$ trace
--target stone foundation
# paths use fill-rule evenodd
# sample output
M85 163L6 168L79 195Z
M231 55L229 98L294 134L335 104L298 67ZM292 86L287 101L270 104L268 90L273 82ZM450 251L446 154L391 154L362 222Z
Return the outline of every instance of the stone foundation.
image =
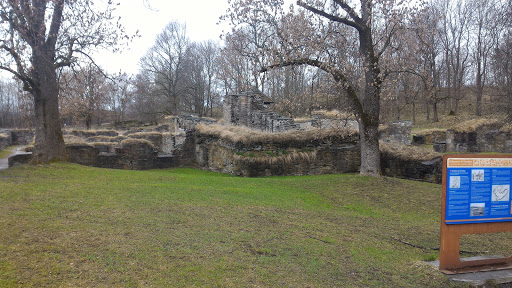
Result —
M263 176L306 175L357 172L360 162L360 154L358 142L358 137L356 133L341 135L330 135L320 139L313 139L277 142L257 142L249 144L237 143L211 135L206 135L198 133L195 147L197 164L202 169L236 175L254 177Z
M12 145L12 131L8 130L0 130L0 150L2 150Z
M509 131L503 131L490 127L480 127L477 131L463 132L452 130L448 130L446 133L445 152L471 152L469 153L478 152L489 152L508 153L512 153L512 133Z
M411 145L411 139L412 121L395 121L387 124L386 129L380 131L380 140L387 143L395 143L403 145Z
M428 160L402 159L393 155L381 152L381 167L383 175L391 177L401 178L421 181L442 184L442 158L440 157Z
M310 131L298 131L291 134L265 134L254 141L233 141L214 135L193 130L177 133L157 133L151 137L140 137L147 139L117 138L126 136L108 136L116 134L102 135L90 135L94 140L117 139L110 142L99 142L66 144L70 162L90 166L106 168L143 170L148 169L159 169L179 167L195 167L207 170L249 177L296 175L312 175L338 173L357 173L360 165L360 156L359 135L356 131L338 130L328 133L315 129ZM402 159L393 155L382 153L382 169L385 176L398 177L438 183L440 180L440 164L439 160L422 161ZM29 156L15 155L8 160L11 166L15 163L28 162ZM151 133L143 133L147 136ZM131 135L137 137L137 133ZM81 135L86 134L75 132Z

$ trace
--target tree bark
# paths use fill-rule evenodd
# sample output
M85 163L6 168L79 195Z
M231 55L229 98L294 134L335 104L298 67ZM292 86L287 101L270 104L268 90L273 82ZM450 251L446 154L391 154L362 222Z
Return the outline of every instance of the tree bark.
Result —
M433 105L433 122L439 122L438 113L438 111L437 102L434 102Z
M34 105L35 113L35 140L34 153L32 159L33 164L44 163L48 163L52 161L67 161L67 156L61 128L58 99L59 89L56 71L53 62L53 52L44 45L33 48L32 66L33 65L32 77L37 84L37 88L33 90Z
M482 107L483 85L481 69L481 63L480 59L477 59L476 83L476 115L478 116L482 116Z
M359 126L360 138L361 146L360 144L361 154L360 152L361 157L360 174L362 175L377 176L381 176L380 167L380 159L379 140L379 136L378 125L370 125L363 123L366 121L360 121Z
M361 165L360 174L364 175L375 176L377 177L381 175L380 155L379 142L379 133L380 97L382 81L380 77L380 71L378 59L374 53L372 36L370 30L363 29L360 33L360 52L366 65L365 80L365 88L364 97L362 100L362 110L360 124Z

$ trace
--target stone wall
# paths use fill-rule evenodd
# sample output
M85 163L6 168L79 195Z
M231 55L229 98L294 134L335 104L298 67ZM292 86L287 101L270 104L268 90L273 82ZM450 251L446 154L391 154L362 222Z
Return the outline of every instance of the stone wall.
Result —
M270 133L277 133L284 132L292 130L298 130L300 127L300 125L296 124L293 119L284 117L274 112L270 111L255 111L252 115L251 127L258 130Z
M357 133L344 136L331 135L320 139L314 139L279 142L257 142L249 144L235 143L215 136L198 134L195 147L197 163L199 167L203 169L236 175L253 177L260 176L307 175L356 172L359 168L360 156Z
M397 121L389 122L386 128L380 131L380 140L386 143L396 143L404 145L410 145L411 141L412 121L405 120L407 121Z
M346 129L359 130L359 126L357 121L353 119L344 118L332 119L328 118L324 118L324 114L318 114L312 113L311 127L322 129Z
M0 130L0 150L2 150L12 145L12 131L8 130Z
M218 122L214 119L207 118L194 116L195 115L187 115L183 114L185 115L181 115L175 120L178 126L181 130L182 131L187 131L194 130L196 125L200 124L204 124L208 125L213 124Z
M442 184L442 158L438 157L431 160L404 159L388 153L381 152L381 167L383 175L391 177L401 178L421 181Z
M71 144L66 144L66 148L68 155L68 160L71 162L87 166L96 166L97 160L97 155L99 154L99 150L92 145L85 143L75 143Z
M484 126L476 130L466 132L462 131L450 130L446 131L446 144L443 152L489 152L508 153L512 153L512 131L503 131L494 127Z
M249 91L238 94L227 95L224 100L223 107L223 121L225 125L243 126L262 131L272 133L276 133L299 129L299 125L294 123L293 119L282 116L270 110L271 100L259 91Z
M357 173L360 165L360 155L359 136L357 132L339 130L326 133L320 130L298 131L288 134L265 134L253 141L234 141L215 135L192 130L177 134L165 133L161 135L162 147L156 147L147 139L127 139L120 142L75 143L66 145L69 161L83 165L106 168L143 170L179 167L196 167L207 170L249 177L295 175L312 175L338 173ZM390 153L381 153L382 168L384 175L439 183L441 162L435 159L426 161L406 159ZM28 162L30 155L10 157L9 162L11 166L18 162Z
M178 152L177 151L181 149L186 139L186 134L185 132L182 132L178 133L166 133L162 134L162 144L161 149L163 154L168 155L174 155Z
M446 139L446 130L444 129L430 129L428 130L420 131L413 135L412 138L412 144L415 145L422 145L427 144L432 145L438 143L445 143Z
M4 149L9 146L14 145L28 145L34 141L34 131L27 129L0 129L0 150Z
M34 142L35 132L34 130L28 129L16 129L12 130L12 145L28 145Z

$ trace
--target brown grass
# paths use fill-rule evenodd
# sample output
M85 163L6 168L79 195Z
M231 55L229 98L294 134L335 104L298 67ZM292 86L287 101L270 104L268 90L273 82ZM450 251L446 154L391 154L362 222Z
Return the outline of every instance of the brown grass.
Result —
M398 144L381 142L379 144L381 153L389 154L400 159L407 160L411 160L426 161L431 160L438 157L442 157L442 154L432 151L427 150L419 147L413 146L407 146Z
M117 146L118 144L114 142L93 142L88 144L95 146L99 145L112 146Z
M310 117L301 117L297 118L294 118L294 122L297 123L302 123L312 121L312 118Z
M501 128L501 132L510 133L512 132L512 124L508 123L507 123Z
M86 140L84 138L72 135L64 135L63 138L64 138L64 142L68 144L75 143L85 143Z
M68 147L77 147L82 146L91 147L95 147L89 143L83 142L75 142L73 143L66 143L65 146Z
M288 154L286 154L275 156L262 155L255 157L243 157L245 156L235 154L234 157L236 161L240 161L252 163L280 164L288 164L300 162L311 162L315 160L317 155L316 151L300 152L295 151Z
M4 133L0 133L0 138L7 138L10 136Z
M237 143L249 144L259 142L275 142L280 143L292 141L305 141L319 139L336 136L337 137L346 137L358 134L358 132L354 130L344 129L314 129L306 131L293 131L282 133L267 133L240 126L233 126L211 125L198 124L195 129L201 134L213 136L232 142Z
M429 129L419 130L416 132L414 132L414 134L419 135L429 135L437 133L445 133L447 129L437 128L431 128Z
M88 142L118 142L117 138L120 136L111 137L113 136L105 136L101 135L99 136L95 136L89 137L85 140Z
M350 119L355 120L355 116L349 113L343 112L336 110L316 110L311 113L313 114L321 114L324 119Z
M499 118L493 118L495 119L487 118L480 118L476 119L465 121L454 126L455 127L451 128L457 132L474 132L481 127L486 126L498 126L503 125L504 121L503 119Z
M131 134L130 133L129 137L141 139L139 138L142 138L157 137L162 136L162 133L160 132L139 132Z
M300 162L311 162L316 160L317 155L317 151L302 151L292 150L285 154L274 156L269 155L264 152L254 153L250 153L242 155L234 153L230 150L226 149L222 149L220 153L220 157L227 160L230 156L233 157L234 161L241 163L249 163L272 164L288 164Z
M152 147L154 147L152 143L150 141L143 139L135 139L129 138L129 139L122 140L120 144L121 146L122 147L134 145L141 145L143 144L148 145Z

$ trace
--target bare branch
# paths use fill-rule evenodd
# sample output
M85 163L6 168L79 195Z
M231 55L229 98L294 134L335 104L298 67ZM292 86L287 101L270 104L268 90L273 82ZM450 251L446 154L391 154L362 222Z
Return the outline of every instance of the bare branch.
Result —
M307 65L317 67L333 76L335 81L343 86L343 88L347 93L354 109L354 113L358 118L365 113L362 104L359 99L353 85L348 81L348 79L343 72L330 66L330 65L321 61L307 58L286 61L265 67L264 67L259 71L262 73L269 71L270 69L281 68L289 66Z
M358 16L354 9L345 2L346 1L340 0L334 0L334 2L342 7L350 16L356 23L362 23L362 19Z
M326 18L332 21L344 24L354 28L360 31L364 28L359 24L347 18L344 18L330 14L326 12L313 7L300 0L298 0L296 4L311 12Z
M53 12L52 19L50 27L50 29L46 43L48 45L51 47L54 47L57 41L58 35L62 21L62 16L64 5L64 0L59 0L55 1L55 7Z

